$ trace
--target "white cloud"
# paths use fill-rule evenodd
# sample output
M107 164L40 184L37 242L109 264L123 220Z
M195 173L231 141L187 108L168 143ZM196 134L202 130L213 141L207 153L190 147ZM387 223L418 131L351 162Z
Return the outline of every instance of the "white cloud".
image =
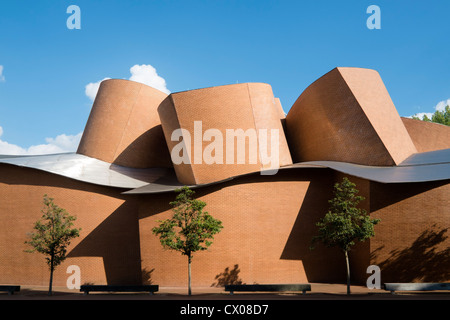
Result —
M4 82L5 80L5 78L3 74L3 69L4 69L3 65L0 65L0 82Z
M413 116L417 117L422 120L425 115L431 120L431 117L434 115L435 111L439 111L443 112L444 111L446 106L449 105L450 105L450 99L446 99L448 100L439 101L441 102L437 103L435 107L433 112L426 112L418 113L414 115ZM408 117L411 118L412 116Z
M142 83L152 87L168 94L170 93L166 86L166 82L164 78L160 77L157 73L155 68L150 65L135 65L130 68L131 77L128 79L130 80Z
M74 152L77 150L82 134L82 132L75 135L71 135L61 134L54 138L46 138L46 144L33 145L28 148L24 148L7 142L0 139L0 154L5 155L30 155L49 154L69 152ZM0 137L2 136L3 132L2 126L0 129Z
M167 87L165 79L158 75L156 70L153 66L144 64L142 65L135 65L130 68L131 77L127 80L129 80L145 84L168 94L171 94ZM94 102L99 86L102 81L111 78L103 78L105 79L96 82L92 82L85 86L85 94Z
M448 99L443 101L442 101L438 103L435 107L436 112L437 111L441 111L441 112L445 111L445 107L448 105L450 105L450 99Z
M93 101L94 101L98 90L101 82L111 78L105 78L101 80L93 83L89 83L89 84L85 86L85 94Z
M16 145L10 144L7 142L0 140L0 154L5 155L24 155L26 154L26 150Z

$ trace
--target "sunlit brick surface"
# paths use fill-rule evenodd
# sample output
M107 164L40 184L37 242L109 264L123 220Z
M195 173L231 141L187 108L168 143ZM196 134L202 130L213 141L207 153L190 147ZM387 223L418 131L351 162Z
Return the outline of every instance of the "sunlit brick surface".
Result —
M140 83L126 80L110 79L102 82L95 100L77 152L95 158L122 166L138 168L161 167L172 167L170 157L164 139L159 117L157 113L157 108L161 102L167 95L160 91Z
M276 104L270 85L258 83L240 84L223 86L173 93L161 104L158 110L169 150L180 142L171 140L171 135L175 129L185 129L190 133L191 141L190 163L175 165L175 170L179 181L186 184L194 184L205 183L222 180L236 175L258 171L265 168L261 163L259 154L260 140L252 144L246 138L245 153L245 160L243 164L237 163L236 150L234 154L234 163L226 160L226 129L235 130L240 129L244 131L253 130L258 134L260 129L277 129L279 136L279 166L293 164L285 137L280 114L280 105ZM201 121L202 127L200 134L209 129L216 129L221 132L223 139L223 163L204 164L203 153L206 147L211 142L200 140L201 158L199 163L195 158L195 143L196 139L194 130L195 121ZM256 162L250 162L249 153L256 153ZM235 141L234 150L238 149Z
M419 153L420 152L425 152L446 149L450 148L450 126L445 126L445 125L417 120L406 118L401 118Z
M373 70L354 68L336 68L311 84L300 96L290 110L286 118L287 136L294 162L320 160L339 161L360 164L385 166L398 164L417 151L407 132L378 73Z

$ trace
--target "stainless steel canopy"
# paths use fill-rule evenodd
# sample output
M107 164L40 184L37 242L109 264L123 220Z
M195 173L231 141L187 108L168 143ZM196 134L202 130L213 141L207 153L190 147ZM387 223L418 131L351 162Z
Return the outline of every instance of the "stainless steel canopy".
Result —
M75 153L28 156L4 156L0 155L0 163L10 164L12 165L37 169L81 181L105 186L131 189L138 188L154 181L162 177L170 176L173 170L162 168L138 169L124 167L108 163L100 160Z
M298 169L303 168L329 168L347 174L365 179L382 183L410 183L434 181L446 180L450 179L450 149L414 154L408 158L398 166L385 167L369 166L347 163L331 161L316 161L304 162L282 167L278 170ZM146 194L166 192L175 190L181 186L176 180L162 179L161 180L123 193L128 194ZM193 188L198 188L221 183L250 174L245 175L235 176L228 179L207 184L200 184L189 187ZM259 174L259 172L251 173L252 174Z
M99 185L129 189L125 194L145 194L160 193L172 191L183 186L178 181L173 169L163 168L136 169L119 166L75 153L32 156L0 156L0 163L3 163L37 169L56 174L77 180ZM278 170L308 168L329 168L347 174L365 179L382 183L412 183L445 180L450 179L450 149L414 154L397 166L384 167L370 166L331 161L310 161L282 167ZM190 188L199 188L222 183L249 174L245 174L212 183L193 185ZM255 172L250 174L258 174L261 172Z

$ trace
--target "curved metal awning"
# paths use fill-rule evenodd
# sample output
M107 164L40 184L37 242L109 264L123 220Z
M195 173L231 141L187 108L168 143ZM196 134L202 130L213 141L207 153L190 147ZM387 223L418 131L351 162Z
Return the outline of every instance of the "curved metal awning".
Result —
M18 156L0 155L0 163L36 169L70 178L76 180L103 186L131 189L139 188L155 181L163 177L175 176L173 169L165 168L156 168L142 169L130 168L116 165L83 155L75 153L63 153L61 154L42 155L30 156Z
M446 149L439 150L420 153L416 153L412 155L402 162L399 166L411 166L424 165L443 164L450 163L450 148Z
M282 167L278 170L298 169L303 168L328 168L346 174L372 181L383 183L411 183L437 181L446 180L450 180L450 149L414 154L397 166L382 167L380 166L369 166L333 161L312 161L304 162ZM145 186L124 192L126 194L152 194L173 191L182 186L176 179L161 179ZM200 188L218 184L251 174L260 174L260 171L236 176L223 180L206 184L201 184L189 186L191 188Z
M173 191L183 186L177 179L174 170L170 168L160 168L138 169L119 166L76 153L66 153L62 154L29 156L0 156L0 163L4 163L19 166L37 169L56 174L77 180L99 185L128 189L124 194L153 194ZM328 168L346 174L381 183L411 183L450 180L450 149L441 150L414 154L397 166L384 167L376 166L368 166L356 164L332 161L309 161L282 167L278 170L309 168ZM189 187L194 189L223 183L243 176L262 173L260 171L232 177L218 181L204 184L190 185Z
M383 183L411 183L437 181L450 179L450 163L446 163L429 165L407 166L379 167L369 166L364 166L355 164L327 161L316 161L304 163L302 164L314 164L319 165L347 174L368 180ZM296 167L295 163L292 167Z

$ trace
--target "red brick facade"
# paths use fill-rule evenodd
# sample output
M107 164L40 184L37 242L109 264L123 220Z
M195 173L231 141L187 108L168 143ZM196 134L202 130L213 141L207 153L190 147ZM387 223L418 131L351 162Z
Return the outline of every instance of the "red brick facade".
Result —
M48 281L48 268L42 255L25 253L27 234L39 217L44 193L54 197L56 203L77 217L76 226L82 228L80 238L74 240L69 251L69 258L55 272L55 285L64 285L68 276L65 272L69 265L78 265L81 269L82 283L110 284L153 283L163 286L185 286L187 279L187 260L177 252L163 250L157 237L150 232L159 220L167 218L172 213L168 203L176 196L173 192L154 195L124 196L117 190L88 184L30 169L0 165L0 244L0 282L33 285L46 285ZM211 286L226 278L226 270L234 270L239 280L245 283L341 282L345 280L345 265L343 255L338 249L319 246L312 251L308 248L315 231L315 223L327 210L333 184L343 176L329 169L292 169L280 171L276 176L249 175L219 185L198 189L196 195L207 203L207 211L223 222L224 228L216 237L209 250L194 255L192 273L194 286ZM363 283L367 277L366 269L371 263L381 266L383 281L449 281L448 267L450 243L447 232L450 221L448 181L431 183L387 185L350 177L367 199L360 205L382 221L376 227L376 235L372 240L356 246L351 255L353 281Z
M446 149L449 140L426 142L450 135L450 127L400 119L378 74L374 71L352 68L337 68L312 84L299 98L285 119L282 113L280 101L274 98L271 87L265 84L242 84L195 90L167 95L151 88L124 80L109 80L102 84L78 150L79 154L104 161L102 165L127 173L147 168L163 167L177 175L179 184L218 183L197 188L196 196L207 203L206 210L214 217L222 221L224 227L208 250L194 254L192 269L193 286L224 285L230 278L248 284L265 283L345 282L345 258L339 249L320 246L310 251L311 240L316 231L316 223L327 211L334 183L342 180L343 174L321 165L301 167L291 161L334 161L356 163L372 170L382 166L389 169L401 165L406 158L419 152ZM74 264L81 268L81 283L108 284L130 284L153 283L162 286L187 286L187 259L179 253L163 249L152 228L172 214L169 204L175 197L173 190L152 194L123 194L130 189L83 182L81 178L25 167L21 161L16 165L0 163L0 284L47 285L49 273L44 257L37 253L25 253L27 236L41 215L43 195L47 194L76 218L75 225L81 229L80 236L70 244L67 260L55 270L54 285L65 286L68 275L67 267ZM361 205L372 217L381 219L371 240L356 245L350 255L352 280L356 283L366 283L368 265L379 265L383 282L450 281L450 196L450 181L446 175L440 181L397 183L371 181L377 179L350 177L365 198ZM276 175L260 175L261 164L226 165L192 164L173 166L169 154L173 146L169 139L171 131L180 127L191 132L195 120L205 120L205 128L230 129L280 129L280 169ZM445 168L445 159L439 158L439 168ZM152 186L167 178L157 176ZM402 169L414 170L413 164Z

